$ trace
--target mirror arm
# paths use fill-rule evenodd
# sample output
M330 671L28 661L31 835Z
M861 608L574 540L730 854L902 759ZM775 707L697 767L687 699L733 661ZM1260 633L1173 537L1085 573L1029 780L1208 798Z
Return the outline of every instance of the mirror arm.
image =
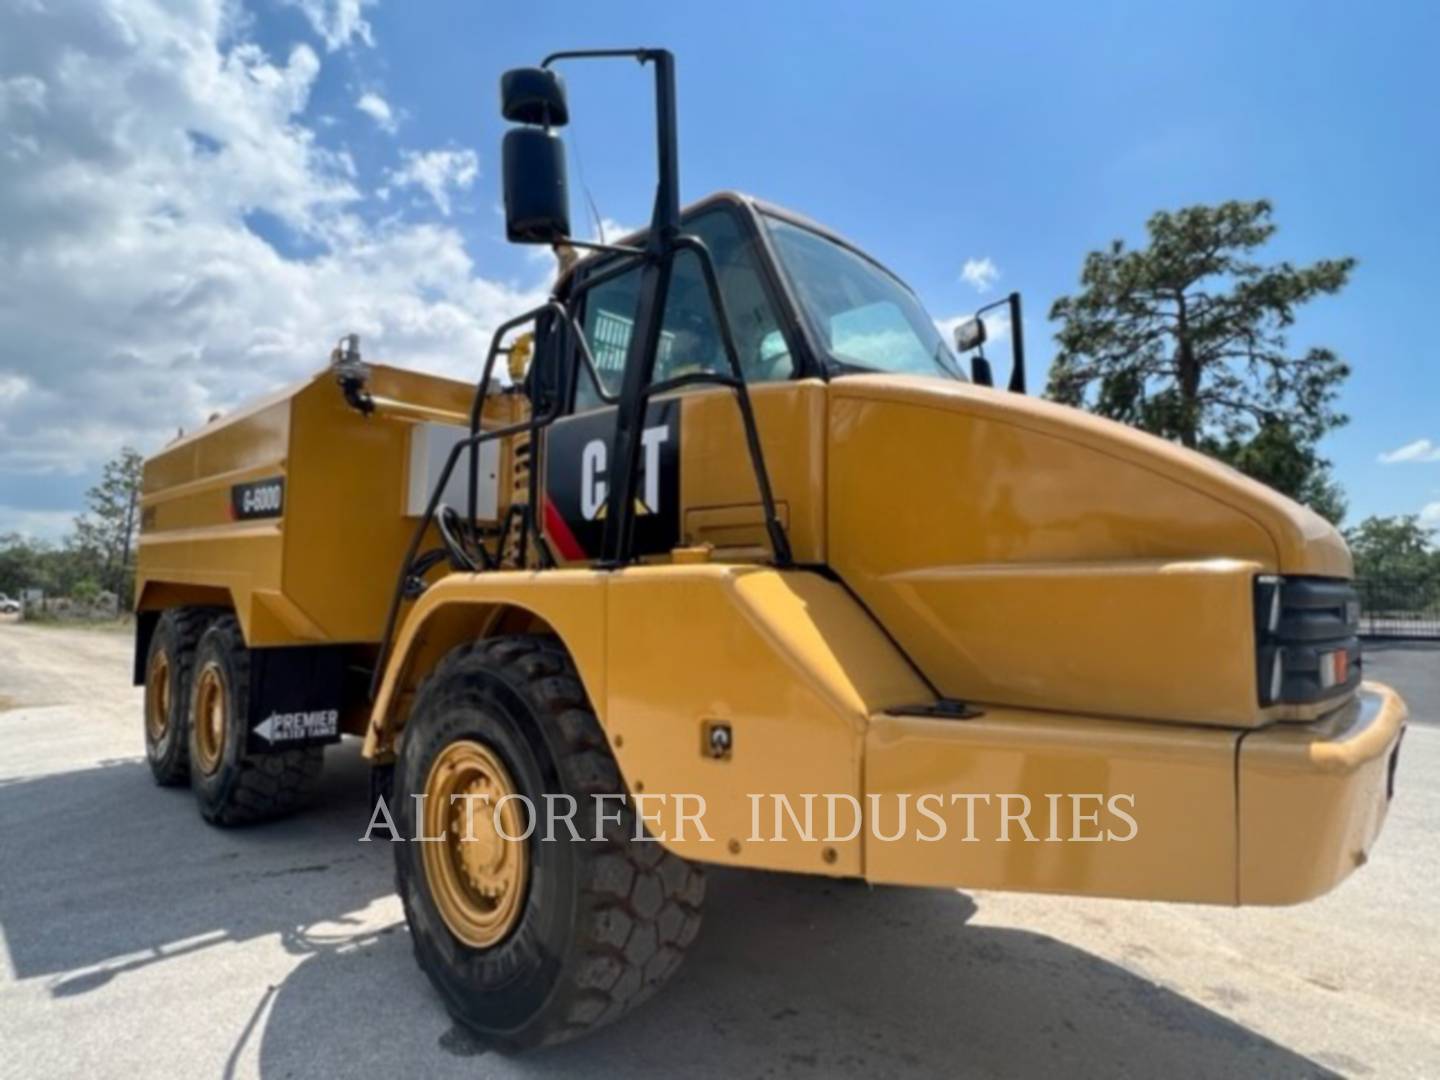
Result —
M678 144L676 110L676 94L673 55L667 50L649 50L641 62L648 60L655 64L658 179L652 223L652 244L659 250L670 247L680 227L680 209L678 167Z
M581 59L632 58L643 64L656 50L645 48L616 48L612 49L578 50L561 50L548 55L541 61L541 67L549 68L555 63L562 60Z
M633 58L642 64L654 64L655 74L657 150L657 182L654 206L642 265L639 296L622 381L611 448L613 480L608 496L601 567L616 567L629 561L632 543L633 503L647 399L645 389L652 381L663 313L680 232L680 216L676 92L673 54L664 49L641 48L566 51L549 54L541 63L545 69L562 60L585 59Z
M680 217L675 75L673 54L669 50L653 48L632 48L564 51L553 53L545 57L540 66L547 68L562 60L632 58L642 64L651 63L655 67L658 177L648 248L657 254L668 249L679 229Z
M978 318L987 312L1003 306L1008 306L1012 349L1012 367L1008 387L1009 392L1026 393L1026 380L1023 325L1020 294L1017 290L1002 299L976 309L974 317ZM984 360L982 348L980 359Z
M1010 329L1012 345L1012 368L1009 384L1009 391L1022 394L1026 392L1026 380L1024 346L1023 324L1020 293L1016 291L1009 294L1007 300L1010 312Z
M612 254L639 255L645 254L645 249L631 246L599 243L578 240L568 237L551 246L558 247L564 246L585 250Z

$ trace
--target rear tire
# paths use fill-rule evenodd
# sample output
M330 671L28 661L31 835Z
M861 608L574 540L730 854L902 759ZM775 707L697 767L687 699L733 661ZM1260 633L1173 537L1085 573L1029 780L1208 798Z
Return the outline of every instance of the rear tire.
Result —
M594 795L625 796L626 788L569 655L555 639L525 635L491 639L459 647L446 656L422 687L403 734L394 777L394 819L404 841L395 845L397 880L417 960L442 996L452 1016L498 1050L510 1052L564 1041L616 1019L655 992L674 973L699 929L705 885L702 870L650 840L634 840L635 818L627 801L617 826L613 818L619 799L606 800L607 823L597 843ZM457 754L483 761L540 814L530 839L511 842L525 850L492 857L492 866L523 868L519 906L485 947L476 947L455 931L454 901L445 898L446 884L431 881L437 854L467 845L412 842L417 833L416 795L427 793ZM557 824L554 841L543 841L546 794L573 797L579 805L573 821L583 840L574 842L563 824ZM483 881L477 887L480 897L492 895ZM502 895L495 900L497 910L509 910ZM505 869L495 889L506 889Z
M189 747L191 781L203 818L213 824L230 827L283 817L303 804L316 786L323 767L323 747L315 746L255 754L247 753L249 704L249 653L238 623L232 614L218 617L202 636L195 653L189 698Z
M161 614L151 638L147 655L144 701L144 730L146 757L156 783L162 786L179 786L189 781L188 732L189 693L197 643L212 612L197 608L172 608Z

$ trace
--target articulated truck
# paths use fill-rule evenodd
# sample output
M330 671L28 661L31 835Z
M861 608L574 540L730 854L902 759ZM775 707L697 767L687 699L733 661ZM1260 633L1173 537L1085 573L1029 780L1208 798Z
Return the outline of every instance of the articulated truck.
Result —
M1101 418L1027 396L1017 316L1008 386L999 389L981 352L983 322L962 325L953 352L909 287L864 251L804 217L737 193L680 206L673 57L663 49L566 52L502 77L505 207L510 239L557 249L564 267L546 303L501 325L470 383L366 361L357 338L345 337L316 376L214 420L146 461L143 485L134 677L145 686L144 743L157 782L190 785L206 820L225 827L278 817L304 803L331 743L353 735L374 767L377 821L393 826L396 879L418 959L455 1017L502 1049L562 1041L618 1017L666 982L699 931L706 867L741 867L897 884L1235 905L1291 905L1329 891L1365 861L1385 818L1407 710L1393 690L1364 678L1351 558L1337 530L1308 510L1199 454ZM571 234L562 136L569 110L558 66L588 59L639 61L655 74L658 179L650 227L618 243L587 243Z

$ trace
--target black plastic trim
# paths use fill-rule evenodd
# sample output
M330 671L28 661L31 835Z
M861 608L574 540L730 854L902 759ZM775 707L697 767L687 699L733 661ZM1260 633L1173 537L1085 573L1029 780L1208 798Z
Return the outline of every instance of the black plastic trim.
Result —
M1254 606L1255 617L1257 689L1261 705L1304 705L1342 697L1354 690L1362 679L1363 658L1358 634L1359 598L1352 582L1338 579L1265 575L1256 578ZM1321 658L1342 650L1346 653L1346 678L1340 682L1325 686ZM1281 682L1278 696L1270 695L1276 653L1281 654ZM1274 619L1276 589L1279 593L1278 621Z

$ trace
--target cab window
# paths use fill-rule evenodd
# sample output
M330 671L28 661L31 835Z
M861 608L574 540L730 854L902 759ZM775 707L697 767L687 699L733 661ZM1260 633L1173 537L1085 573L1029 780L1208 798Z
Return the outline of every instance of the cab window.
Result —
M685 223L685 230L696 235L709 247L728 312L741 366L748 383L780 381L793 377L796 365L759 271L755 246L733 211L717 207ZM654 374L656 382L695 371L728 373L725 349L697 255L683 250L676 256L663 318ZM640 271L639 267L591 290L585 297L582 325L606 393L614 397L620 390L637 305ZM582 369L577 380L574 409L578 412L603 403L588 375Z

